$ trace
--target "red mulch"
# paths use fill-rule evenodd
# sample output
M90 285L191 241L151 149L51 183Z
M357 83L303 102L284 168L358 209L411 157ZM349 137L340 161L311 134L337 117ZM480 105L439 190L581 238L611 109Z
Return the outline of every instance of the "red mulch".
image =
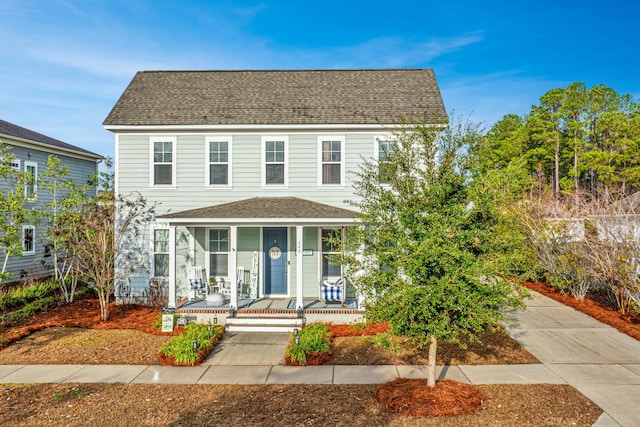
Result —
M385 332L389 329L388 323L370 323L353 325L345 324L336 324L328 323L329 333L332 337L342 337L367 336L376 335Z
M522 285L555 300L573 308L615 328L619 331L628 335L640 341L640 314L634 313L629 313L623 314L610 307L587 298L581 301L569 295L563 293L548 285L538 282L524 282Z
M311 365L315 366L322 365L331 359L333 353L329 352L313 352L307 355L307 360L305 363L297 362L292 361L288 355L285 355L285 364L291 366L304 366Z
M438 381L434 387L427 387L427 379L416 379L398 378L390 382L378 386L375 392L376 398L388 411L410 416L430 417L453 416L474 413L482 408L485 398L477 386L450 380Z
M99 299L90 297L84 297L76 300L71 304L64 304L35 314L18 327L0 328L0 334L4 339L0 344L0 349L37 331L53 327L74 327L90 329L136 329L150 334L168 336L181 334L185 328L179 326L171 332L162 332L152 327L154 321L162 314L160 308L155 308L139 305L116 305L114 301L109 304L109 317L107 321L100 321Z

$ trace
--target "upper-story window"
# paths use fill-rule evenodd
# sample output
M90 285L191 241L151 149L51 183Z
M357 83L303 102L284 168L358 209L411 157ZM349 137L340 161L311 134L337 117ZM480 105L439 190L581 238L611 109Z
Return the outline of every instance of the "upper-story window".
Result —
M22 227L22 245L23 255L29 255L35 253L35 243L34 245L35 237L35 227L31 225L26 225Z
M345 141L344 137L336 136L322 136L318 138L320 157L320 169L319 171L320 185L344 185L345 167L344 168L345 146Z
M232 166L231 157L231 138L225 137L218 137L214 138L207 138L207 156L208 160L207 175L207 184L213 186L227 186L231 185L231 170Z
M175 176L176 158L175 153L176 141L176 137L151 137L152 161L152 168L151 185L156 186L171 186L175 185Z
M25 184L25 197L30 200L35 200L37 196L37 178L38 180L37 164L36 162L28 161L24 161L24 170L27 175L27 180Z
M379 182L383 184L389 184L393 176L393 171L390 170L389 165L389 161L393 158L394 148L396 141L393 139L386 137L376 137L376 159L377 157L379 172L378 170Z
M264 162L263 167L263 185L268 186L274 185L284 186L288 185L288 138L284 137L262 137L263 158Z

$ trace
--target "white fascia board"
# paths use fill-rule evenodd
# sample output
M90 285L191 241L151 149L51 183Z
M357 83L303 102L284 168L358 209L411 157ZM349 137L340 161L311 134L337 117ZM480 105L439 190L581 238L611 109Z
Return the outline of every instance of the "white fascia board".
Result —
M261 131L269 131L276 132L281 130L302 131L314 131L323 130L327 131L346 130L364 130L379 131L382 129L394 129L401 128L403 125L393 124L318 124L283 125L262 125L248 124L246 125L151 125L147 126L143 125L104 125L105 130L114 131L124 131L141 132L145 133L151 131L221 131L248 131L252 132Z
M190 218L156 218L157 223L164 223L172 225L191 226L220 225L266 225L270 226L275 225L291 226L298 225L322 225L329 226L352 225L360 222L358 218L200 218L196 219Z

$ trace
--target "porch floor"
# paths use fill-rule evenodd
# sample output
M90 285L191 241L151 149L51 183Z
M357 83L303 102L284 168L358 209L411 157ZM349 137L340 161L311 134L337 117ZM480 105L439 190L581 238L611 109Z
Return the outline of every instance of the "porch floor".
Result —
M264 311L267 312L271 311L284 312L290 311L296 313L296 298L259 298L257 299L240 299L238 302L238 313L247 312L251 313ZM356 299L351 298L347 298L344 306L335 302L329 303L325 306L321 300L312 298L303 298L304 311L332 311L339 310L358 311L358 304ZM230 301L225 301L225 303L220 305L215 305L205 300L199 299L195 299L190 301L186 301L179 305L178 310L229 310Z

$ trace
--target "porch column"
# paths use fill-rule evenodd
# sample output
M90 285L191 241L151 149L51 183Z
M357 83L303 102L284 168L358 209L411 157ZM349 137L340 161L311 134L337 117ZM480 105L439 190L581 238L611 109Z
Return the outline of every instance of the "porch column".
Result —
M298 310L303 309L304 305L303 300L303 226L296 226L296 309Z
M229 238L230 250L230 258L229 262L231 287L231 295L230 308L237 309L238 305L238 294L237 285L238 281L237 272L237 226L230 226L230 234Z
M176 278L176 226L169 226L169 279L168 302L168 307L172 308L176 308L176 297L177 293Z

